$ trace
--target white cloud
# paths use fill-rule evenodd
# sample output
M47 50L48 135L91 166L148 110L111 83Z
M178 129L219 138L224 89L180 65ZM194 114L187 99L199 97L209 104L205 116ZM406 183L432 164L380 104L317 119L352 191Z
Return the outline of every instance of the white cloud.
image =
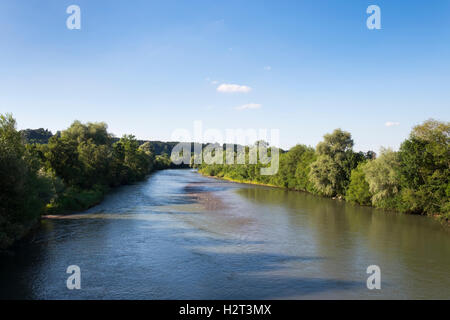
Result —
M397 126L401 124L398 122L393 122L389 121L385 123L385 126L388 127Z
M237 107L234 109L241 111L239 110L253 109L257 109L261 108L262 105L260 104L252 103L248 103L250 104L245 104Z
M269 71L273 68L270 66L266 66L265 65L264 70Z
M244 85L230 84L222 84L217 87L217 91L219 92L226 93L235 93L237 92L242 93L247 93L251 91L252 89L249 87Z

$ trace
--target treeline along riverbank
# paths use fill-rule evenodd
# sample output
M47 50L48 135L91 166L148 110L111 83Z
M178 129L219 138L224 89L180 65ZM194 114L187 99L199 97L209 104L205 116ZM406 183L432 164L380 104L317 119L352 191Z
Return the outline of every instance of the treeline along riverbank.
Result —
M0 249L8 247L16 240L22 237L46 214L63 214L83 210L99 203L111 188L140 181L155 170L176 167L170 160L170 154L176 142L160 142L140 141L130 134L118 139L107 131L106 123L82 123L76 120L68 129L54 134L44 129L17 131L14 118L8 114L0 117ZM241 182L268 185L346 200L357 204L409 213L436 216L447 225L450 217L450 188L449 183L450 151L449 147L450 123L429 120L413 128L409 138L404 141L398 151L384 149L378 157L374 152L354 152L351 134L338 128L326 136L315 148L299 144L286 152L280 150L279 169L275 175L261 175L260 170L264 164L248 164L250 146L245 148L247 162L243 164L191 164L205 175ZM224 150L224 161L227 156Z
M304 145L298 145L286 152L280 152L279 171L274 175L261 175L260 170L264 164L227 164L202 164L197 166L201 174L239 182L268 185L294 190L305 191L313 194L345 200L362 205L408 213L436 216L447 225L450 217L450 190L449 179L450 157L449 141L450 137L450 123L428 120L412 129L409 138L402 143L399 150L382 149L379 156L370 151L366 153L353 151L353 138L350 133L339 129L325 135L323 140L314 148ZM244 150L248 159L249 147ZM224 150L224 160L227 155Z
M8 247L16 240L24 236L31 228L37 224L42 214L63 214L86 209L100 202L109 189L142 180L153 171L172 167L170 152L175 143L137 141L133 135L125 135L119 139L108 132L106 123L83 123L76 121L67 129L54 135L50 131L42 129L17 131L16 122L11 114L0 116L0 249Z

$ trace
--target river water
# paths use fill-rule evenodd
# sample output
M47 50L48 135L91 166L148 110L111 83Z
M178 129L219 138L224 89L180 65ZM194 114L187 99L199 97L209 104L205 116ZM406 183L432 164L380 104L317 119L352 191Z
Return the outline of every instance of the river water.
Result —
M204 177L191 170L164 170L154 174L142 183L119 188L109 194L101 204L82 213L61 218L44 220L40 229L31 237L0 257L0 298L37 299L406 299L450 299L450 232L431 218L390 213L302 193L265 187L237 184ZM70 290L66 288L67 268L71 265L78 265L81 271L81 290ZM381 271L381 289L368 290L366 268L371 265L378 265Z

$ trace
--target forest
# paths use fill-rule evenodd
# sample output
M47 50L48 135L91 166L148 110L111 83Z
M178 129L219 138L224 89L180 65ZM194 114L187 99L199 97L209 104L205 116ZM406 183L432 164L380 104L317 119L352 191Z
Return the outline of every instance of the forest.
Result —
M168 152L173 147L174 143L150 142L138 141L133 135L125 135L121 138L116 138L108 132L106 123L83 123L76 121L67 129L54 135L50 131L42 129L17 131L15 119L9 114L0 116L0 249L8 247L16 240L21 238L36 225L42 214L64 214L86 209L100 202L109 189L122 185L130 184L144 179L147 175L156 170L172 167Z
M450 217L450 190L449 179L450 157L449 141L450 135L450 123L430 119L413 128L408 138L401 145L398 151L383 148L378 156L373 152L354 152L353 147L354 143L350 133L339 129L324 135L323 140L314 148L300 144L293 147L287 152L280 151L279 170L275 175L260 175L261 164L204 164L198 165L199 172L205 175L240 182L260 184L307 192L318 195L347 201L361 205L407 213L435 216L447 224ZM248 159L249 147L245 152ZM224 150L224 160L226 155Z

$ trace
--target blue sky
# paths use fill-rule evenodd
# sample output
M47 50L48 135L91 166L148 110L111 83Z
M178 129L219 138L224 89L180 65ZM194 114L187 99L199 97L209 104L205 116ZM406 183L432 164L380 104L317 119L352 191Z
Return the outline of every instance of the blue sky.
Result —
M408 135L411 127L429 118L450 121L450 1L361 1L299 1L229 0L225 1L169 0L159 1L1 0L0 8L0 113L12 112L21 128L48 128L54 131L66 128L75 119L83 121L105 121L116 136L131 133L142 139L170 140L172 132L178 128L193 130L193 121L202 120L204 127L222 130L229 128L280 129L280 145L285 148L301 143L315 146L327 132L339 127L352 133L357 150L379 150L380 146L397 148ZM67 30L66 25L66 8L73 3L81 7L81 30ZM367 8L371 3L381 7L381 30L370 30L366 28ZM251 88L249 92L218 92L218 87L223 84L234 84Z

